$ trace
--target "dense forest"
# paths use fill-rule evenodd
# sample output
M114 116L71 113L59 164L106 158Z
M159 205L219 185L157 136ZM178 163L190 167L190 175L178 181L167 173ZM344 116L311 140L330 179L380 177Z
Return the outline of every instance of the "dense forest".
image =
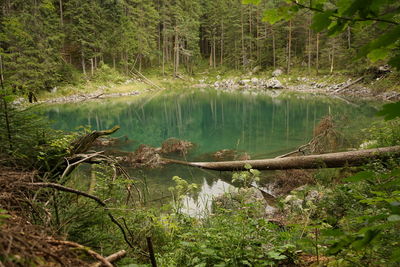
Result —
M199 66L215 68L221 65L240 70L250 70L256 67L266 69L283 68L288 73L295 67L317 72L320 67L332 72L345 69L354 71L365 68L365 59L353 61L359 49L381 34L390 23L384 26L378 23L345 23L340 26L341 32L332 35L337 28L323 30L327 19L313 22L313 9L285 10L290 14L285 20L281 20L284 16L271 12L275 9L284 10L281 1L262 1L258 5L244 4L239 0L180 0L168 1L150 0L138 1L98 0L94 1L60 0L21 1L2 0L0 21L1 67L5 82L13 86L15 92L24 93L31 91L49 90L59 84L73 81L77 70L86 75L92 75L103 62L127 74L134 68L140 71L144 68L160 68L164 74L194 73ZM380 8L373 7L389 13L399 7L397 1L385 1ZM327 5L326 10L334 8L334 3ZM256 3L260 1L246 1Z
M51 266L129 267L184 266L202 267L217 266L400 266L400 2L391 0L0 0L0 267Z

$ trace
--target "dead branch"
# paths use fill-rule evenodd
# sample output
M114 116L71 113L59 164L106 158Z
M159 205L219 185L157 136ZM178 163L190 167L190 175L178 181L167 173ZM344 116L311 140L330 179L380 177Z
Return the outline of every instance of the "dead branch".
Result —
M67 166L64 171L62 175L61 176L60 180L61 180L66 176L72 172L72 168L77 165L94 157L95 157L104 152L105 151L100 151L87 155L83 155L85 156L81 159L70 164L68 159L66 159L67 163Z
M112 128L113 129L98 131L94 131L79 138L74 142L72 143L72 147L70 155L85 153L92 145L95 140L101 136L108 135L115 133L115 132L121 128L117 125Z
M334 93L337 93L342 91L359 82L364 79L364 76L363 76L359 78L348 84L347 84L340 88L334 91Z
M107 260L111 263L120 259L126 256L126 252L125 250L121 250L106 257L106 261ZM97 263L94 264L90 266L92 267L99 267L103 266L103 263L101 262Z
M79 195L89 198L95 201L101 206L105 208L111 221L118 226L118 227L123 235L125 242L132 248L134 247L128 239L125 231L121 224L117 221L113 215L108 211L106 207L106 203L99 198L93 195L74 189L67 187L54 183L25 183L25 185L30 186L48 187L51 188L58 190L76 194Z
M383 160L392 157L396 157L400 156L400 146L394 146L390 147L386 147L364 150L360 150L344 152L330 153L324 154L303 156L280 158L254 160L234 161L210 162L190 162L168 159L162 159L167 163L172 163L213 170L222 171L230 171L245 170L244 166L248 164L252 166L252 168L262 170L275 170L298 169L334 168L349 166L360 166L372 160L379 159Z
M96 252L90 249L89 248L79 244L71 241L55 240L52 239L47 241L48 243L53 244L60 245L64 245L74 247L84 251L89 255L91 256L102 263L102 265L109 267L113 267L109 260L108 260Z

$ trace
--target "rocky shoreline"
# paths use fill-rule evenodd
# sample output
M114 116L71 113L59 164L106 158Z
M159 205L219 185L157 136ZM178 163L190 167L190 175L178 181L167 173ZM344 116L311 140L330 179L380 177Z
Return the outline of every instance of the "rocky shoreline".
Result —
M253 77L249 75L245 78L234 77L226 79L222 79L218 75L216 81L210 81L206 78L198 80L198 83L194 83L189 87L196 88L213 88L219 91L259 94L269 93L274 96L278 95L282 92L299 92L304 93L325 95L335 97L343 97L369 99L385 101L400 101L400 92L392 91L377 93L372 90L361 83L362 77L357 79L348 79L346 82L336 83L329 82L329 76L322 77L327 81L320 82L315 78L306 77L288 78L277 77L283 73L279 70L275 70L270 77L265 78ZM77 94L59 97L44 100L40 100L36 103L43 104L70 103L75 103L99 99L103 99L117 97L134 96L153 90L138 91L135 90L128 92L104 93L103 89L95 92L83 94ZM14 105L23 105L27 104L27 99L20 97L14 101Z
M213 82L208 82L204 79L198 81L200 82L193 87L202 88L213 88L217 90L233 92L235 91L242 92L263 92L271 90L275 91L278 89L284 91L289 91L306 93L321 94L337 97L343 96L346 97L354 97L366 99L372 99L386 101L400 101L400 92L393 91L378 93L359 83L362 79L362 77L357 79L348 79L347 81L339 83L319 82L312 78L304 77L297 77L296 79L286 78L278 79L276 76L268 79L255 77L243 79L235 78L219 80L217 76L217 81Z

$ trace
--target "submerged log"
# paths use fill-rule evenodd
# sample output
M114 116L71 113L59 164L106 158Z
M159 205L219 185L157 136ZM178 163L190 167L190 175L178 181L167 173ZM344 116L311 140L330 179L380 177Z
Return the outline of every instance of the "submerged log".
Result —
M167 163L171 163L180 164L207 169L221 171L233 171L244 170L247 163L254 169L263 170L275 170L298 169L336 168L347 166L359 166L375 159L387 159L391 157L396 157L400 156L400 146L393 146L391 147L387 147L372 149L343 152L331 153L315 155L302 156L282 158L265 159L255 160L232 161L212 162L190 162L168 159L162 159Z

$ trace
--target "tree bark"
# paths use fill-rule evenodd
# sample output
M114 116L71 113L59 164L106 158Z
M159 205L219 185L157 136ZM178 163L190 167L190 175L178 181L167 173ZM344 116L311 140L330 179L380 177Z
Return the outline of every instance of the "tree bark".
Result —
M111 263L120 259L126 256L126 251L124 250L120 250L122 251L119 251L110 255L105 258L107 260ZM100 267L104 265L100 262L92 265L90 266L92 267Z
M319 38L320 34L318 33L317 32L316 39L316 72L317 76L319 72Z
M221 35L220 39L221 37L220 44L220 65L224 64L223 63L224 47L224 24L222 20L221 23Z
M287 67L287 74L291 73L290 72L291 58L291 51L292 35L292 22L293 21L289 20L289 24L288 37L288 50Z
M82 50L81 58L82 70L84 75L86 75L86 70L85 57L84 53Z
M275 71L276 65L276 52L275 37L275 33L272 25L271 25L272 41L273 57L273 67Z
M252 168L260 170L275 170L298 169L336 168L347 166L359 166L375 159L387 159L391 157L396 157L400 156L400 146L391 146L393 147L388 147L364 150L332 153L316 155L303 156L283 158L264 159L258 160L232 161L212 162L187 162L175 160L165 159L166 163L173 163L180 164L207 169L221 171L232 171L245 170L245 165L249 164Z
M241 7L241 46L242 62L242 67L246 66L245 65L246 57L245 53L244 32L244 25L243 4Z

